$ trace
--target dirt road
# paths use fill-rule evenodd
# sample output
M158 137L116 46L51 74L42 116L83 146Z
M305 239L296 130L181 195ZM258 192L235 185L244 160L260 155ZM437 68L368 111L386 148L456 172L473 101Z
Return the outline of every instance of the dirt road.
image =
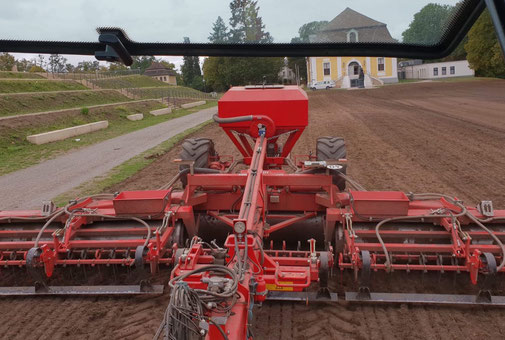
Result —
M48 200L81 184L105 173L116 166L137 155L190 128L209 120L218 109L214 107L191 114L177 118L143 129L139 130L73 151L30 167L0 177L0 206L2 210L25 208L38 208L43 200Z
M345 137L347 142L350 175L368 189L395 189L418 192L433 191L456 195L470 205L484 198L492 200L496 207L505 207L505 81L477 81L467 82L394 85L372 90L348 91L318 91L310 94L310 123L293 153L299 154L314 150L316 137L327 135ZM450 339L470 338L495 339L505 337L504 309L407 306L380 306L341 304L267 303L260 309L255 309L254 333L257 339ZM0 326L0 333L7 339L41 338L74 338L87 339L102 338L151 339L161 317L169 296L165 295L154 299L138 298L118 298L0 299L0 310L9 310ZM156 188L169 180L176 170L171 160L177 157L178 150L172 150L161 157L149 167L111 190ZM229 154L234 152L227 138L218 127L211 125L196 135L212 137L220 154ZM386 285L424 285L411 279L400 283L387 280ZM333 281L333 289L341 290L336 276Z

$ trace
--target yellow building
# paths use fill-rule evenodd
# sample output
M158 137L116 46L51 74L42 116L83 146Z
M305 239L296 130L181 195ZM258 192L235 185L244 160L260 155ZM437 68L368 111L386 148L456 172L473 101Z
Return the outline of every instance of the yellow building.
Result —
M398 82L397 71L397 59L387 57L336 57L307 57L307 67L309 88L313 86L316 82L327 81L335 82L335 86L345 88L364 86L368 88L377 85ZM331 21L318 33L310 37L310 41L319 43L324 42L394 42L387 28L386 24L376 21L349 8L347 8Z

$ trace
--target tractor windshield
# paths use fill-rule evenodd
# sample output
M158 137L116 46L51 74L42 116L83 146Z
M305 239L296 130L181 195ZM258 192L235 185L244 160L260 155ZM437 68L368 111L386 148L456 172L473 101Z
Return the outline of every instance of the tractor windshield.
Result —
M469 1L439 0L436 4L426 0L405 1L345 0L320 0L313 2L294 0L239 0L229 1L217 0L195 1L160 0L143 2L127 0L120 1L80 0L71 1L61 0L36 1L28 0L11 2L0 11L0 39L60 41L96 41L96 27L120 27L136 42L161 42L172 43L181 42L204 43L317 43L340 42L379 42L384 43L399 42L431 45L440 41L451 19L458 13L458 7Z

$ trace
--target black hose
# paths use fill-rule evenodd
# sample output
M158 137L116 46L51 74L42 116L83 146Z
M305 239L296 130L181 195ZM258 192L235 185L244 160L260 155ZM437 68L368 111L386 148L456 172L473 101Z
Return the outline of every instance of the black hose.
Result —
M222 172L220 170L205 168L195 168L194 167L193 172L197 174L218 174ZM187 176L190 171L190 167L184 169L179 172L179 179L180 179L182 183L187 183Z

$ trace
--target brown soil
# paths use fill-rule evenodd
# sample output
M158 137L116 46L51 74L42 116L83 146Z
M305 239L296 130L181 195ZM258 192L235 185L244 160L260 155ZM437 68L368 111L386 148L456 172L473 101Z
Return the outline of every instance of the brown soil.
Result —
M316 137L325 135L345 137L347 142L350 175L368 189L395 189L418 192L442 192L458 196L469 204L485 199L493 200L495 207L505 207L505 95L505 81L482 81L446 83L427 83L387 86L380 89L352 91L319 91L310 94L310 123L293 152L299 154L314 150ZM280 303L268 302L260 309L255 309L254 333L257 339L403 339L503 338L505 334L504 309L410 306L382 306L320 303L307 306L301 303ZM106 338L150 339L162 317L168 298L167 294L157 298L0 298L0 309L6 311L0 330L4 339L45 338L78 338L83 339ZM170 179L178 167L170 161L178 156L179 149L174 148L145 169L113 189L146 189L157 188ZM214 138L218 152L222 154L236 154L230 142L217 126L211 124L195 135ZM404 281L401 285L424 285L411 279ZM398 283L390 280L382 287L393 287ZM337 289L336 276L333 285Z

